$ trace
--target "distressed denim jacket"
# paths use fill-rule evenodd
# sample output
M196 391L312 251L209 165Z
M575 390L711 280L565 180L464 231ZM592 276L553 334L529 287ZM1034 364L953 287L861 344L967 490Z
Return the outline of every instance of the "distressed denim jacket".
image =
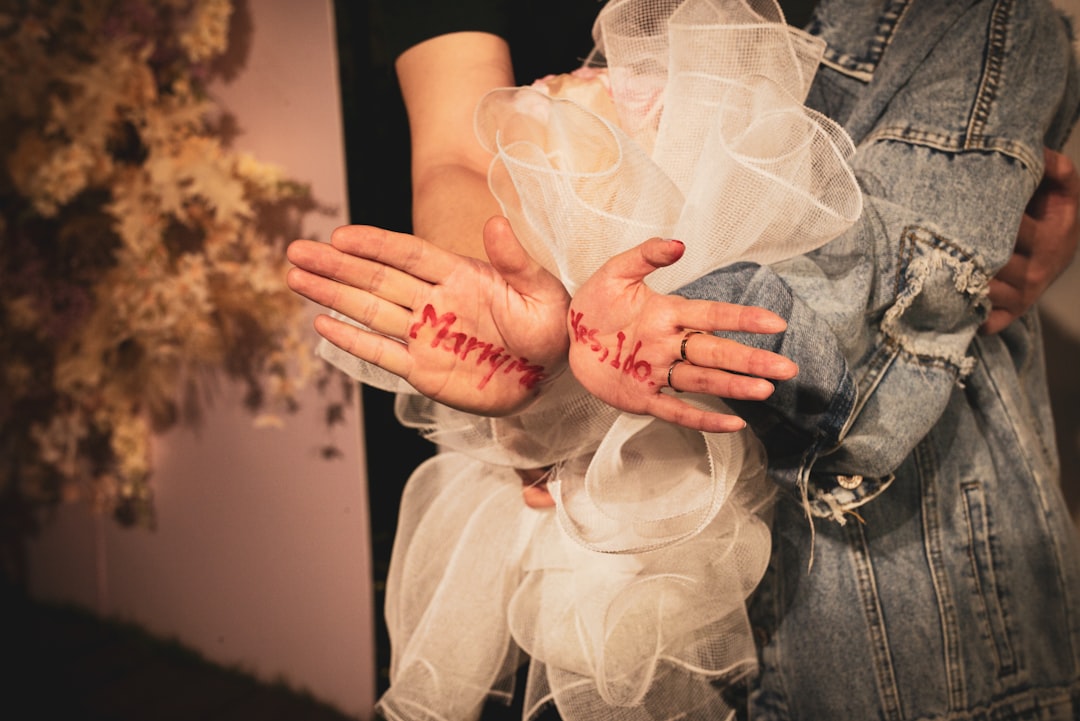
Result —
M739 265L716 272L681 290L682 295L769 307L788 319L788 331L771 339L739 337L798 361L801 373L764 404L735 404L769 449L772 478L792 493L776 510L772 564L753 601L752 614L760 644L761 672L751 687L748 714L752 719L1080 719L1080 547L1058 485L1058 470L1037 318L1029 314L995 337L975 334L987 312L987 281L1010 256L1023 208L1040 181L1043 146L1061 146L1080 103L1067 25L1049 3L1038 0L822 0L808 28L829 45L808 103L844 125L858 146L852 164L864 192L864 215L849 232L813 253L770 267Z

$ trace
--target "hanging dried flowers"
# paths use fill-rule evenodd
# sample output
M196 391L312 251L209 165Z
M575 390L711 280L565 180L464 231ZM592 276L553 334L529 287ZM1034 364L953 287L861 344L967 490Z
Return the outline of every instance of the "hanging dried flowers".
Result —
M314 208L307 189L287 179L281 170L228 148L220 117L203 89L226 45L232 5L228 0L128 0L96 3L28 0L0 13L0 487L3 496L42 505L81 499L131 525L152 523L150 440L152 433L197 416L212 378L219 370L247 385L247 402L258 423L268 424L296 407L296 391L326 371L311 355L299 300L285 288L284 233L296 227L300 216Z

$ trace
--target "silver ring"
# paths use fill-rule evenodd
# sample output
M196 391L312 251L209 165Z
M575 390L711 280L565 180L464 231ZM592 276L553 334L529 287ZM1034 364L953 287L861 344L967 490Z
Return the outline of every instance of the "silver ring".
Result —
M675 367L679 364L685 362L680 359L675 359L669 367L667 374L667 386L671 388L674 391L678 393L683 392L674 388L672 384L672 374Z
M702 334L702 331L688 331L683 337L680 347L680 356L682 361L693 364L687 357L686 353L688 340L693 334Z

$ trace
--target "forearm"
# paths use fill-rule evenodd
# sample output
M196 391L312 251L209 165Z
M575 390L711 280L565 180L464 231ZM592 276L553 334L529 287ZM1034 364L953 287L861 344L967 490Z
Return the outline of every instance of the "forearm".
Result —
M487 259L482 244L482 231L486 221L500 212L500 207L488 188L486 173L462 164L449 163L420 169L413 176L413 204L412 213L414 233L444 249L474 258Z
M473 129L474 110L481 97L494 88L513 85L513 74L508 47L502 38L484 32L458 32L431 38L405 51L397 60L395 65L408 115L410 127L414 233L443 248L469 256L483 258L482 230L485 222L500 210L488 188L486 176L491 157L480 144Z

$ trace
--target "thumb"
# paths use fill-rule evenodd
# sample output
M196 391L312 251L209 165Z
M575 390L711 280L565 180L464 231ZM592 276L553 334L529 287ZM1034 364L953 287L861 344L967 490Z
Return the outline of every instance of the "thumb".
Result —
M501 216L494 216L487 221L483 230L483 240L488 259L492 266L512 288L523 295L532 295L532 292L544 286L543 281L551 275L529 255L516 236L507 219Z
M680 240L652 238L611 258L605 265L607 271L614 277L639 283L649 274L657 269L671 265L682 257L685 251L685 245Z

